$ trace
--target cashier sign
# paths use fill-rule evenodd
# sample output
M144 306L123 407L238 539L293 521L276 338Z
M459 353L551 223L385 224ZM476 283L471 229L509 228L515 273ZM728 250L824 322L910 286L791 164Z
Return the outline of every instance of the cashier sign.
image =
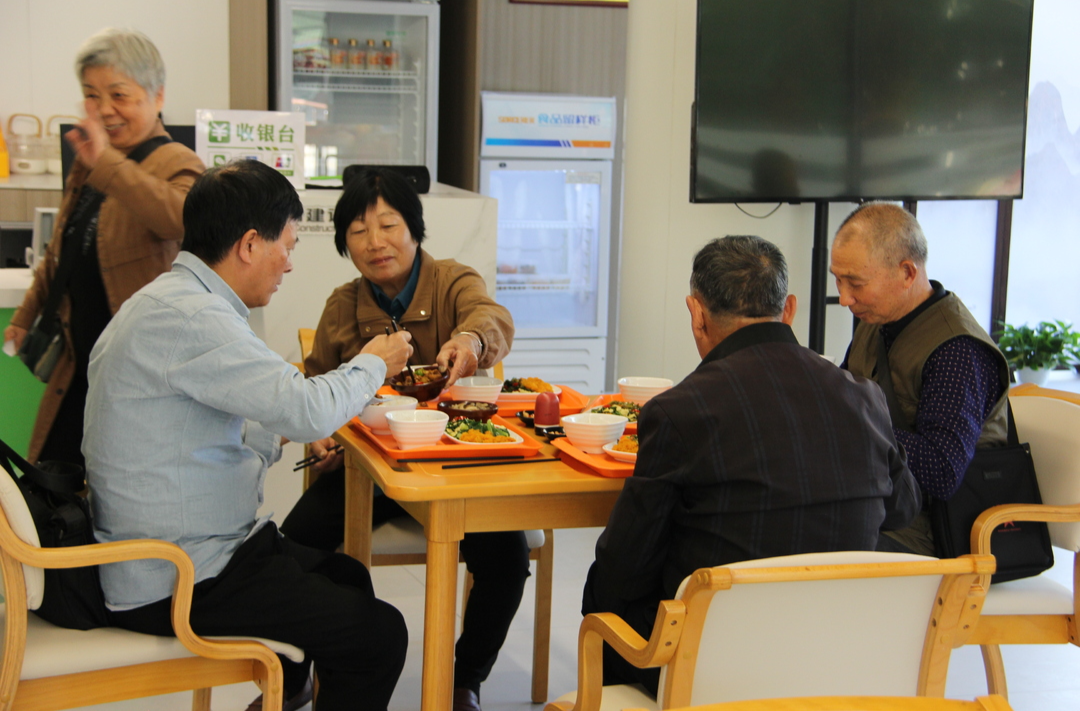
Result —
M296 112L223 110L197 109L196 114L196 151L206 166L219 166L238 159L256 160L271 166L287 177L296 189L304 189L303 162L305 134L304 114Z

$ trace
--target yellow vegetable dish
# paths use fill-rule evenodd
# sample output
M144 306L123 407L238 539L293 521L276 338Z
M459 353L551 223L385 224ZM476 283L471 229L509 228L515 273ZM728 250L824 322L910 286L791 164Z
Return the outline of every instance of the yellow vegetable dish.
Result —
M513 438L509 436L495 435L479 431L480 430L470 429L462 434L458 439L463 442L478 443L490 443L513 442Z
M638 435L623 435L620 439L612 448L613 450L630 453L638 453Z

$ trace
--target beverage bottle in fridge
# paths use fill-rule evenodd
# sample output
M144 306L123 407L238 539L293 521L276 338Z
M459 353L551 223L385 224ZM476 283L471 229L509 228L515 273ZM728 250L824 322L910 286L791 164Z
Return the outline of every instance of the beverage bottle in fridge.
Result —
M393 49L391 40L388 39L383 41L382 69L389 71L395 71L399 70L399 54L397 50Z
M366 54L363 48L359 47L357 39L353 38L348 40L348 68L352 71L363 71L366 67Z
M367 42L367 67L371 70L377 70L381 68L382 60L382 52L377 48L373 39L369 39Z
M347 51L340 43L338 38L329 38L329 57L331 69L340 71L346 69L347 57Z

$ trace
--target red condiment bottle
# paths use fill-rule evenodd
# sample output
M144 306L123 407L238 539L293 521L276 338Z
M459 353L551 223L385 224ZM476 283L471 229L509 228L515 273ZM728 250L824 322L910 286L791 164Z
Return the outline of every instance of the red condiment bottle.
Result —
M560 413L558 396L550 392L537 394L534 415L534 426L553 426L560 424Z

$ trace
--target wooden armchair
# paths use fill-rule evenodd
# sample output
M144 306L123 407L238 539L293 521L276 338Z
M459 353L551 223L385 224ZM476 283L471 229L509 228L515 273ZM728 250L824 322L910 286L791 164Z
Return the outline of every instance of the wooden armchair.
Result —
M977 622L985 591L981 577L995 570L992 556L972 556L943 560L905 554L874 552L835 552L773 558L699 570L683 582L676 600L662 601L649 640L643 639L617 616L609 613L587 615L579 629L578 691L548 705L545 711L592 711L628 708L669 709L723 701L830 694L943 696L951 649L963 645ZM663 666L656 701L634 686L602 686L602 646L605 642L638 668Z
M535 596L532 679L531 698L536 703L547 701L550 645L551 601L553 574L553 530L526 530L526 539L530 549L530 559L537 561ZM371 566L426 564L426 552L427 542L422 525L410 517L403 517L383 523L372 531ZM300 328L298 334L302 362L313 348L315 333L313 329ZM466 574L462 599L462 618L472 584L472 574ZM313 483L317 476L309 467L304 470L304 490ZM495 377L502 378L502 362L494 366ZM311 453L305 447L305 457Z
M280 710L282 703L282 668L277 652L301 662L305 654L294 646L263 640L226 640L196 636L189 623L195 572L190 558L175 544L152 540L137 540L61 548L39 548L37 533L22 493L7 472L0 471L0 571L3 577L5 606L0 607L0 621L3 625L3 654L0 660L0 711L50 711L190 690L194 690L193 711L209 711L210 687L254 680L264 692L264 710ZM69 568L139 559L156 558L170 562L178 569L171 614L176 639L136 633L116 628L77 631L57 627L27 612L40 606L44 587L43 568Z
M1020 441L1030 443L1043 505L1004 505L989 509L979 516L971 530L972 553L992 554L991 533L999 526L1015 520L1048 522L1053 546L1073 552L1073 577L1071 589L1055 581L1047 574L989 586L982 617L967 643L981 645L989 691L1007 698L1007 684L999 644L1079 644L1075 617L1080 610L1080 598L1077 593L1080 574L1080 507L1080 395L1029 385L1012 388L1010 399Z
M681 711L1013 711L1006 700L998 695L990 695L970 701L922 697L804 697L745 701L711 704L685 709ZM636 709L628 709L625 711L645 711Z

